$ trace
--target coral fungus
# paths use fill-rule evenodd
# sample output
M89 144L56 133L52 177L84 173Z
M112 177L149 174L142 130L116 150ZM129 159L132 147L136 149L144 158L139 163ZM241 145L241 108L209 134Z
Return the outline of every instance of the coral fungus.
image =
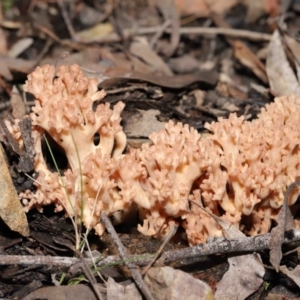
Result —
M97 90L97 80L86 78L78 66L74 65L69 68L62 65L56 75L54 67L48 66L38 67L29 77L23 89L35 96L35 105L31 114L36 151L35 168L38 173L35 192L29 191L19 194L26 210L35 207L41 209L44 204L55 203L57 210L65 209L70 216L81 216L86 227L94 227L99 235L105 230L100 223L99 214L103 211L110 215L128 208L135 202L139 210L144 224L138 228L143 234L161 236L166 234L173 223L180 223L185 228L190 246L205 241L210 236L222 236L222 231L217 222L198 206L189 202L189 198L211 212L251 235L269 232L272 220L276 218L282 203L287 186L300 178L300 138L299 115L294 113L300 109L300 98L293 96L278 98L262 110L257 119L250 122L233 114L227 119L220 119L216 122L204 126L211 132L203 137L194 129L180 123L168 122L164 129L149 136L151 143L144 144L140 149L123 154L126 143L126 137L120 124L124 104L118 103L111 110L108 104L93 104L105 96L105 92ZM41 149L41 140L43 132L47 132L65 152L70 167L60 179L58 174L49 170L44 160ZM289 200L290 205L294 204L300 192L296 189ZM17 140L21 143L16 125L9 127ZM94 141L95 134L99 134L100 142L96 145Z

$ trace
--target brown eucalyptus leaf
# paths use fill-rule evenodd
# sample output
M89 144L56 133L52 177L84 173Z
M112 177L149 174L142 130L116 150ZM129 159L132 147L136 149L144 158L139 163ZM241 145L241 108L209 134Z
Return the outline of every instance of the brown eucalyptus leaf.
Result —
M29 228L26 216L19 199L14 186L12 182L10 174L3 155L3 149L0 144L0 170L1 168L0 177L0 188L1 192L0 207L0 216L10 229L19 233L24 236L29 236Z
M263 277L265 272L262 264L257 261L253 254L246 254L248 255L235 256L228 259L229 266L229 270L226 272L221 280L217 285L217 290L215 294L215 299L221 300L225 300L232 299L241 300L245 299L253 293L258 290L263 282Z
M279 267L280 272L284 273L285 274L291 279L300 287L300 265L297 265L294 270L290 271L285 265Z
M107 299L124 300L130 299L133 300L139 300L143 299L135 284L131 283L126 285L119 283L115 282L114 278L109 277L107 283Z
M170 76L174 74L173 73L169 67L160 56L157 55L155 51L152 50L149 44L146 39L147 38L141 37L135 37L133 41L130 46L130 53L138 57L149 65L152 66L154 72L158 72L162 74Z
M296 76L289 63L284 49L279 31L278 30L274 32L268 48L268 53L266 63L266 68L270 86L272 91L276 96L280 96L300 93L300 86Z
M147 74L141 73L141 72L125 70L120 68L112 68L106 70L103 74L99 74L99 87L105 89L114 87L118 84L130 81L134 81L145 82L153 84L158 86L175 89L180 89L188 86L194 83L202 83L208 85L214 85L217 83L219 75L216 71L199 71L195 73L189 74L170 76Z
M12 110L12 116L16 119L22 119L26 114L26 106L19 92L16 87L14 85L11 93L10 99Z
M148 110L138 110L130 117L126 121L123 127L124 127L124 131L128 137L140 137L147 138L152 132L156 132L164 128L163 123L157 120L156 116L160 115L160 111L152 109Z
M285 196L283 204L278 215L277 220L278 225L271 230L270 243L269 242L270 250L270 262L277 272L279 271L279 268L282 257L282 246L284 239L285 231L290 230L294 228L293 217L290 211L288 204L288 200L291 193L293 189L300 185L300 181L296 181L288 187Z
M253 293L258 290L263 281L263 277L265 272L262 264L256 258L260 259L259 255L254 256L253 254L248 254L244 255L236 256L231 255L228 259L229 269L224 275L220 282L218 283L215 298L221 300L234 299L241 300L245 299ZM237 239L245 236L239 229L218 217L201 207L205 212L215 219L215 220L222 228L224 235L227 239ZM191 202L195 204L192 200Z

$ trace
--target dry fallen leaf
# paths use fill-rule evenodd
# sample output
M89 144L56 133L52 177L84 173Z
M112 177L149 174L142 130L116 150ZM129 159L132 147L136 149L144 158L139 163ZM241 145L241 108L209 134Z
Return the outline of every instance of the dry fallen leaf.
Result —
M8 56L13 58L17 57L32 45L34 41L33 38L22 38L12 45L12 46L9 50L7 54Z
M81 299L90 300L96 300L98 299L95 295L90 287L86 285L82 284L76 284L78 285L68 286L52 286L44 287L35 290L23 298L23 300L41 299L54 300L58 300L56 299L63 300Z
M158 72L165 75L171 76L174 74L173 73L166 63L164 62L162 58L157 55L151 48L149 44L146 39L147 38L141 37L135 37L133 41L130 46L130 53L138 57L149 65L152 66L153 72Z
M234 39L225 37L226 41L230 44L234 51L234 55L242 64L248 68L263 82L267 84L268 83L268 79L266 74L266 70L264 65L257 56L245 43L238 39ZM215 13L211 13L211 17L214 23L218 26L224 28L231 28L231 26L219 15Z
M288 47L291 51L295 59L300 63L300 44L297 40L286 34L284 34L283 38Z
M26 106L19 92L15 86L14 85L11 94L10 99L12 110L12 115L14 118L15 119L22 119L26 114Z
M115 282L114 278L109 277L107 283L107 299L121 300L125 300L129 299L134 300L142 300L142 297L135 284L133 283L123 285L119 283Z
M10 174L3 155L3 149L0 144L0 170L1 168L0 177L0 188L1 192L0 207L0 216L10 229L19 233L24 236L29 236L29 228L26 216L19 199L14 186L12 182Z
M246 255L234 256L228 257L229 269L224 275L220 282L217 285L217 290L215 294L215 298L219 300L223 300L232 299L241 300L245 299L253 293L258 290L263 282L263 277L265 273L263 265L257 261L253 254L248 254ZM244 237L245 235L232 225L228 226L228 230L224 230L224 225L223 220L222 226L225 236L229 239ZM259 255L256 256L260 259Z
M285 43L291 52L292 57L293 55L296 70L297 74L298 81L299 83L300 73L300 43L295 39L286 34L285 33L283 37Z
M160 111L152 109L144 111L145 110L139 110L133 115L126 120L124 126L124 131L128 137L145 137L147 138L152 132L156 132L164 128L163 123L158 121L156 117L156 116L160 114Z
M288 204L289 197L291 193L294 189L300 185L300 181L296 181L288 187L285 196L283 204L278 215L277 220L278 225L271 230L270 243L269 242L270 252L270 262L277 272L279 271L279 268L282 257L282 246L284 239L285 232L294 228L293 217L290 211Z
M21 73L26 74L26 75L32 71L35 66L36 62L19 58L14 58L6 56L0 55L0 75L4 77L6 79L10 81L14 78L11 72L17 72Z
M217 285L217 290L215 294L215 299L222 300L226 300L230 299L241 300L245 299L253 293L260 287L263 282L263 278L265 271L263 265L259 263L256 259L253 254L243 255L228 258L229 270L225 274L221 280Z
M245 66L252 70L253 73L265 83L268 83L268 79L266 75L266 70L264 65L256 55L242 42L238 40L237 40L233 42L234 53L235 57Z
M177 8L181 15L192 15L205 16L209 15L211 11L215 12L219 14L223 14L232 7L236 5L239 1L237 0L226 0L228 1L220 0L176 0L176 4Z
M163 267L154 267L149 269L145 276L144 280L146 284L149 288L152 294L154 299L159 300L163 300L168 299L172 300L183 299L189 299L206 300L213 299L213 294L211 288L204 282L191 276L191 275L180 270L176 270L168 266Z
M260 0L244 0L246 7L247 5L247 10L246 23L255 23L259 18L265 14L265 9L264 2Z
M200 68L201 62L191 55L190 54L186 54L169 60L169 64L173 71L180 74L185 73L189 73L194 72Z
M7 38L6 33L2 27L0 29L0 53L4 55L8 54L7 53ZM0 11L0 21L3 21L4 17L3 16L3 12L1 8Z
M300 86L295 74L290 65L286 56L279 31L277 29L273 35L268 48L268 52L266 64L266 68L270 86L272 91L276 96L280 96L300 93Z
M108 35L114 31L114 30L113 26L109 23L100 23L90 28L76 33L76 38L79 42L86 43L91 43L100 40Z
M263 278L265 271L263 265L257 261L257 257L260 259L259 255L254 256L253 254L246 254L248 255L232 256L228 258L229 269L224 275L220 282L217 285L217 290L215 294L215 299L221 300L225 300L232 299L241 300L245 299L253 293L258 290L260 286L263 282ZM229 223L230 222L225 221L209 212L204 209L202 209L217 221L222 228L224 235L227 239L237 239L245 236L240 230Z
M273 18L278 17L280 10L279 3L282 1L278 0L265 0L263 1L265 10L267 14L268 14ZM286 2L288 2L287 0Z
M178 12L174 0L166 0L162 1L158 0L151 0L154 2L161 12L164 18L164 21L170 21L171 26L171 40L170 45L163 50L165 56L170 57L173 55L178 46L180 39L180 35L179 31L180 25L180 20Z
M278 16L279 12L279 1L277 0L244 0L244 2L247 7L247 13L246 22L249 23L253 23L255 22L261 17L265 14L269 14L270 16L274 18Z
M294 270L290 271L284 264L284 266L280 266L279 269L281 272L285 274L290 278L300 287L300 265L297 265Z
M109 88L113 86L115 87L117 83L123 82L134 81L147 82L158 86L170 88L174 89L178 89L183 88L197 82L198 83L203 83L207 85L214 85L217 83L219 75L216 71L199 71L196 73L180 75L170 76L147 74L142 73L134 71L125 70L120 68L112 68L108 69L103 73L95 75L93 76L99 79L99 87L105 89Z

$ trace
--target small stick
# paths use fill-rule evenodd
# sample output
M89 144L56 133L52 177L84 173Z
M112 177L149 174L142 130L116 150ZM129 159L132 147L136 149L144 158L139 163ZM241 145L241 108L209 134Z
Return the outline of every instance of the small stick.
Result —
M164 31L168 28L171 23L171 21L169 19L167 20L161 25L159 31L158 29L156 33L155 33L151 39L150 43L149 43L151 48L153 49L155 46L160 37L163 35Z
M81 252L75 248L75 246L71 243L66 243L65 240L58 237L55 237L55 243L66 246L68 248L75 253L76 253L80 261L80 263L76 263L74 266L81 268L81 269L87 278L92 287L94 292L97 297L98 300L104 300L104 299L99 289L99 286L95 278L95 277L86 261L83 256Z
M177 232L178 226L179 225L174 224L170 229L167 236L166 237L158 250L153 258L147 266L142 270L141 274L143 275L147 274L146 273L149 269L154 263L160 255L162 252L164 248L171 239L175 234Z
M270 233L252 237L246 237L230 240L223 238L217 238L210 242L192 247L188 247L183 249L168 251L165 252L160 259L166 264L187 259L191 259L195 262L204 260L202 256L224 253L234 253L257 252L269 249ZM76 263L81 263L80 259L71 257L47 256L41 256L37 255L33 256L29 255L0 255L0 265L13 265L17 264L22 265L41 265L52 266L69 267ZM149 256L145 257L134 255L128 255L126 260L134 260L135 264L141 266L146 266L152 259L153 255L149 254ZM285 234L284 244L300 241L300 229L295 229L297 230L290 231ZM121 264L119 256L113 255L100 260L97 264L98 267L102 267L111 264ZM84 259L88 265L92 264L92 259L88 258L84 258Z
M222 35L234 38L241 38L250 40L255 41L261 41L270 42L272 35L263 33L246 30L235 29L231 28L209 27L183 27L179 29L179 34L182 35L194 34L195 35L208 35L212 36L217 35ZM124 37L127 38L133 36L139 35L154 34L159 30L161 30L161 26L155 26L151 27L142 27L134 29L124 29ZM115 42L120 42L120 37L116 33L112 33L100 38L95 37L91 42L100 42L104 43ZM170 29L166 29L165 32L170 33ZM79 41L83 43L85 41Z
M125 262L125 263L129 270L137 286L147 300L154 300L154 299L146 284L144 282L141 274L134 263L130 262ZM106 214L102 212L101 215L101 220L104 224L107 230L110 234L118 249L120 256L123 260L128 260L128 257L126 253L126 250L119 238L114 228Z
M57 35L47 28L43 26L39 25L37 25L36 28L48 36L52 39L57 42L63 46L68 47L75 50L80 51L84 48L84 46L79 44L75 42L73 42L69 40L64 40L60 39Z
M73 40L76 40L76 33L74 29L70 19L66 10L65 5L63 0L57 0L57 2L61 10L62 15L69 33Z

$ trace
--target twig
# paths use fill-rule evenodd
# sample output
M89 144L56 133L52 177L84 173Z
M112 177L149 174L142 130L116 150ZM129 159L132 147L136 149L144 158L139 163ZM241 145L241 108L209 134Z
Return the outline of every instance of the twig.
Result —
M140 272L139 271L134 263L130 262L125 263L129 270L137 286L147 300L154 300L154 299L150 291L147 286L144 282ZM107 230L110 234L113 240L117 246L120 256L123 260L127 260L128 259L125 248L119 238L114 228L106 214L102 212L101 215L101 220L104 224Z
M175 234L177 232L178 226L179 225L174 224L171 228L168 234L158 250L155 255L151 261L142 271L142 275L145 275L146 273L149 269L154 263L160 255L162 252L164 248L171 239Z
M98 300L104 300L104 299L99 289L97 288L99 287L94 275L91 270L89 266L83 256L81 252L75 248L73 244L65 243L65 240L61 240L60 238L56 237L54 241L58 244L64 245L75 253L76 253L79 258L80 262L78 265L81 269L82 271L85 275L91 285L94 292L97 297Z
M36 59L36 65L38 65L44 57L49 50L53 43L53 40L52 39L48 37L48 39L47 39L45 44L41 51L39 53L37 58Z
M163 35L164 31L168 28L171 23L170 19L167 20L161 25L157 31L153 36L151 39L150 43L149 43L151 48L153 49L155 46L160 37Z
M179 34L182 35L192 34L197 35L223 35L235 38L242 38L254 41L265 41L267 42L271 40L272 35L263 33L245 30L235 29L230 28L208 27L181 27L179 30ZM152 27L143 27L131 29L124 29L124 34L125 38L132 36L138 35L155 34L159 30L161 30L161 26L156 26ZM119 42L120 38L115 32L100 38L95 37L91 42ZM170 33L170 29L166 29L165 32Z
M211 27L184 27L180 29L180 34L185 34L214 35L223 35L236 38L242 38L254 41L265 41L267 42L271 40L272 35L264 33L238 29L215 27L217 28Z
M224 253L230 253L257 252L269 249L270 233L253 237L246 237L232 240L228 240L221 238L217 239L214 241L196 246L178 250L166 251L163 255L161 259L166 264L187 259L193 259L193 261L203 261L203 256ZM69 267L74 264L82 261L78 258L66 257L35 256L17 255L0 255L0 265L12 265L16 264L23 265L41 265L54 266ZM146 266L152 259L154 255L149 255L148 257L133 255L127 255L127 260L133 260L137 266ZM119 256L108 256L97 263L97 267L104 267L113 264L122 263ZM296 229L285 234L284 244L300 241L300 229ZM92 264L92 259L88 258L84 258L87 264Z
M94 276L94 275L83 257L81 252L77 250L76 251L77 255L79 255L79 259L81 260L81 268L84 273L88 279L96 295L99 300L104 300L104 299L101 293L98 288L98 284Z
M76 34L75 30L74 29L70 19L66 10L64 1L62 0L57 0L57 2L61 10L62 15L69 33L73 40L75 40Z
M69 257L50 256L28 255L0 255L0 265L12 265L16 264L21 265L34 265L55 266L59 266L63 268L68 268L73 265L81 263L81 260L79 258ZM97 263L97 267L101 268L110 265L122 264L125 262L120 261L120 257L116 255L112 255L114 256L109 256L101 260ZM144 266L149 263L153 255L149 255L146 259L145 255L141 257L133 255L128 256L128 261L133 261L139 265ZM90 266L93 262L91 258L85 258L86 263Z
M95 24L103 23L106 19L110 16L117 5L117 1L110 1L113 3L106 3L106 7L104 7L104 12L102 12L100 16L95 22ZM101 11L103 8L103 4L101 4L96 1L94 4L96 9L96 10Z
M81 50L85 47L84 46L77 43L73 42L69 40L64 40L60 39L57 35L47 28L43 26L37 25L36 28L63 46L68 47L72 49L80 51Z

